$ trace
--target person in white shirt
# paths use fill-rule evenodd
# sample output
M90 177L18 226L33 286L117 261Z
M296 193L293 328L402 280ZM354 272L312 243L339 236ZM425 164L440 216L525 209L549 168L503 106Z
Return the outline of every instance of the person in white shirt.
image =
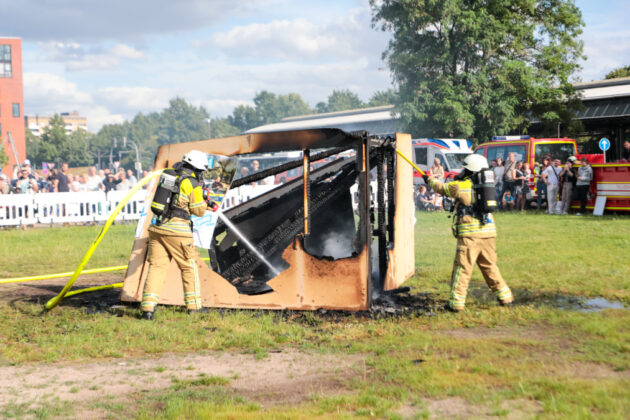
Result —
M542 172L542 177L547 187L548 214L557 214L556 209L558 198L558 193L559 177L562 169L560 167L560 159L555 159L552 165L550 165Z
M102 178L98 176L96 172L96 168L94 166L90 166L88 170L88 174L86 182L86 191L97 191L102 188L101 187Z

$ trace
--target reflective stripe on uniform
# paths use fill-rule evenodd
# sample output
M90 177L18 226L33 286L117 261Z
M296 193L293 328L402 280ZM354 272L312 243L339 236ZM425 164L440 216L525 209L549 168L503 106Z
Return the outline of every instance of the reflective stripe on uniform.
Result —
M499 300L504 301L511 301L513 300L513 296L511 291L509 287L506 284L506 286L494 292Z
M462 268L461 266L457 266L455 270L453 281L451 288L451 295L449 300L449 304L452 309L463 309L465 306L465 302L466 298L456 293L456 291L459 281Z

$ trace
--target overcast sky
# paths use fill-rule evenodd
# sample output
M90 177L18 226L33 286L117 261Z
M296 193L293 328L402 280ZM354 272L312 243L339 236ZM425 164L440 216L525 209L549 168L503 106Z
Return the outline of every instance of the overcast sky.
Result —
M278 0L97 0L0 0L1 21L0 36L22 37L25 108L26 115L41 115L76 110L87 117L90 131L97 131L103 124L121 122L140 112L158 111L167 106L170 98L180 96L197 105L204 105L213 116L227 116L237 104L249 104L257 91L266 90L280 94L297 92L312 106L325 99L335 89L350 89L366 100L376 91L390 87L390 75L381 57L389 36L371 28L368 0L300 1ZM584 37L586 60L581 77L584 81L601 79L610 69L630 64L630 2L620 0L598 1L576 0L586 23Z

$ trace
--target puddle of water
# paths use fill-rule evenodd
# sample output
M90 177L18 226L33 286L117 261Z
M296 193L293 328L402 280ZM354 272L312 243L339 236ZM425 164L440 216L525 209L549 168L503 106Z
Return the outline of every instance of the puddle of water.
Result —
M608 309L630 309L630 307L625 306L623 302L609 300L601 297L593 298L588 298L570 295L534 295L527 291L519 290L512 290L515 294L515 304L528 305L530 304L536 307L551 307L566 310L581 312L597 312ZM496 299L487 287L483 284L477 285L471 284L468 296L476 300L477 302L490 305L496 302Z
M606 299L602 298L594 298L590 299L586 299L584 307L581 311L584 312L595 312L607 309L627 309L622 302L610 301Z

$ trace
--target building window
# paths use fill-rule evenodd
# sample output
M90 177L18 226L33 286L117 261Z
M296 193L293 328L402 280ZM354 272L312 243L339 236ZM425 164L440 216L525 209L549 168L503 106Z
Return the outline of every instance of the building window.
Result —
M11 45L0 45L0 77L8 78L12 77L11 52Z
M18 103L13 103L12 106L13 117L20 117L20 104Z

